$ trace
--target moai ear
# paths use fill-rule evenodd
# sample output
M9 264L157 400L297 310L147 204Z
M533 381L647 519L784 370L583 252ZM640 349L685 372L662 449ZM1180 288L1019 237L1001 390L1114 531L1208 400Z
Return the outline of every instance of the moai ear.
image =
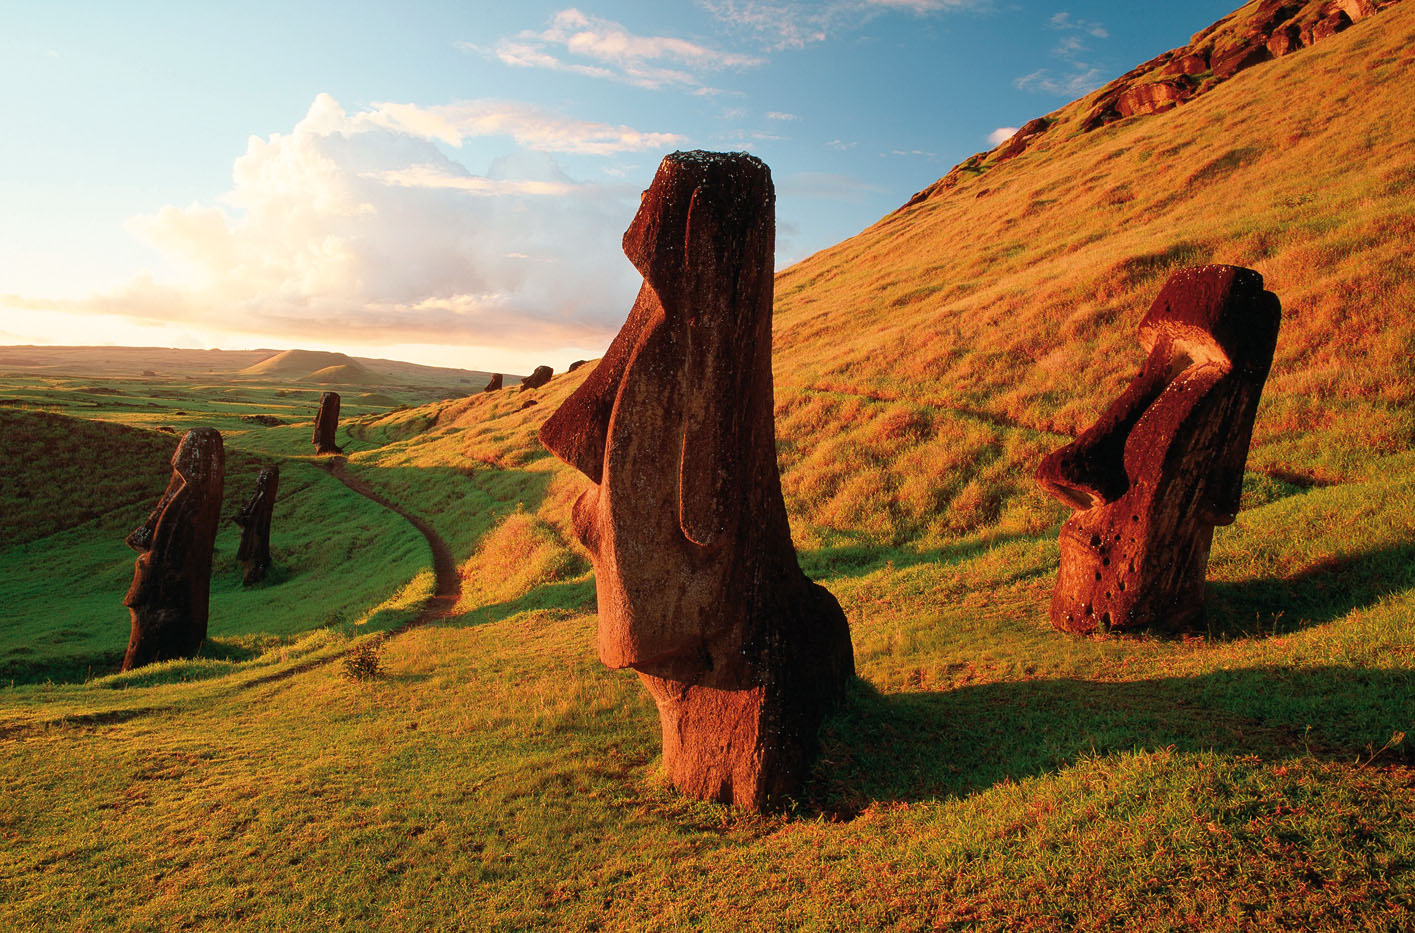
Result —
M684 238L686 279L694 286L686 303L692 310L680 327L684 363L680 370L683 417L678 496L680 528L687 539L703 547L713 547L729 537L742 510L751 466L742 459L742 451L749 449L748 424L742 397L751 368L752 347L742 344L752 336L743 332L737 317L736 270L731 262L724 263L722 253L736 254L738 245L722 243L723 230L709 193L698 187L692 196Z

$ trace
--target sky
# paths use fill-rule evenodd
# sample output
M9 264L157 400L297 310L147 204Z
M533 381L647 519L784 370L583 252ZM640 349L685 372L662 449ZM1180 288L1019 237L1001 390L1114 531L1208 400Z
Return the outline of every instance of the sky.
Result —
M299 347L481 370L519 372L600 355L624 320L640 282L619 243L662 156L677 149L750 151L770 165L777 190L778 270L863 230L973 153L990 148L1017 128L1170 48L1238 5L1238 0L1158 4L1016 0L740 0L513 2L86 3L0 0L0 127L0 344L104 344L238 349Z

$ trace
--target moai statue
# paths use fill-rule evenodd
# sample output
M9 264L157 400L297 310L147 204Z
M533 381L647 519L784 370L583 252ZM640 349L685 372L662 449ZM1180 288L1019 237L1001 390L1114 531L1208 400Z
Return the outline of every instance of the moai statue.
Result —
M800 788L816 753L818 726L854 674L847 620L832 594L803 576L792 544L776 461L771 360L774 241L774 190L767 166L750 155L679 151L664 159L622 244L645 280L629 318L593 372L544 424L539 435L546 447L595 483L573 506L572 523L596 567L599 658L611 668L634 668L658 705L665 767L674 784L689 795L760 809Z
M525 391L538 388L548 383L553 375L553 369L548 366L542 365L536 367L533 373L523 379L520 386L519 391Z
M491 377L490 381L483 391L488 392L499 391L503 386L503 374L499 373L494 373Z
M341 398L337 392L324 392L320 400L320 407L315 420L313 439L317 454L339 454L343 452L336 442Z
M1139 326L1139 338L1149 355L1142 371L1090 429L1042 461L1036 478L1047 491L1076 511L1060 532L1061 563L1050 611L1054 627L1073 633L1143 628L1172 633L1192 628L1202 615L1206 569L1214 527L1235 521L1257 406L1275 351L1281 312L1277 297L1264 289L1258 272L1233 266L1210 265L1177 271L1167 282Z
M194 655L206 636L210 579L214 542L220 515L224 476L224 450L220 432L211 428L197 428L186 432L171 460L173 472L167 489L147 521L125 539L128 546L139 552L131 585L123 601L131 616L130 641L121 667L126 671L152 662Z
M271 465L260 469L252 496L240 508L233 519L243 529L237 555L243 567L243 586L250 586L263 580L271 564L270 541L270 527L273 508L278 491L279 465Z

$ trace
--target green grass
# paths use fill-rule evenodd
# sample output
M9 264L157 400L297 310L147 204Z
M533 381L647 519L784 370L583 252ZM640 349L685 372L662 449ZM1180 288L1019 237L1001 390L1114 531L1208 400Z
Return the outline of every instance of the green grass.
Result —
M387 640L378 678L351 680L336 661L353 645L410 617L432 589L427 551L404 521L343 488L309 462L311 400L244 385L119 385L125 396L88 392L85 380L0 380L0 432L57 437L23 408L50 408L73 439L113 450L89 489L75 483L77 455L4 460L11 535L0 555L0 650L40 652L29 680L0 692L0 928L86 930L178 928L670 930L681 929L1393 930L1415 927L1415 626L1415 422L1410 120L1415 8L1407 3L1299 55L1247 71L1186 107L1024 153L777 276L777 426L784 490L803 567L836 594L850 621L859 679L822 733L822 756L795 807L763 817L683 799L661 780L657 713L633 673L606 671L594 657L594 582L567 522L585 481L538 447L535 430L586 374L561 375L540 390L344 410L350 472L435 527L458 561L463 593L451 616ZM1140 365L1134 324L1172 267L1213 258L1258 266L1285 305L1282 338L1261 409L1238 522L1215 532L1205 628L1186 637L1058 635L1046 621L1064 511L1032 482L1036 462L1092 419ZM282 462L274 582L246 592L235 581L233 529L219 539L212 642L201 658L90 679L77 665L122 648L130 554L120 540L161 491L173 438L150 429L193 425L216 418L242 471L272 457ZM13 489L48 475L56 490L30 505ZM240 419L262 409L292 422L269 429ZM139 483L130 467L151 454L161 463ZM94 505L127 496L130 511Z

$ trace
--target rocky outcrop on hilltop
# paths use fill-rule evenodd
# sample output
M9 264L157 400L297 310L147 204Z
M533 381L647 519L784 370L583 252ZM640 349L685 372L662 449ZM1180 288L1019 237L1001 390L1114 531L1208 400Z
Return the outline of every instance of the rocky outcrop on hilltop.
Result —
M900 210L918 204L1001 162L1016 157L1053 133L1087 133L1126 118L1162 113L1197 98L1245 69L1307 48L1396 3L1401 0L1254 0L1192 36L1189 43L1156 56L1091 94L1054 113L1028 122L996 149L974 155L953 168L948 174L912 197Z

